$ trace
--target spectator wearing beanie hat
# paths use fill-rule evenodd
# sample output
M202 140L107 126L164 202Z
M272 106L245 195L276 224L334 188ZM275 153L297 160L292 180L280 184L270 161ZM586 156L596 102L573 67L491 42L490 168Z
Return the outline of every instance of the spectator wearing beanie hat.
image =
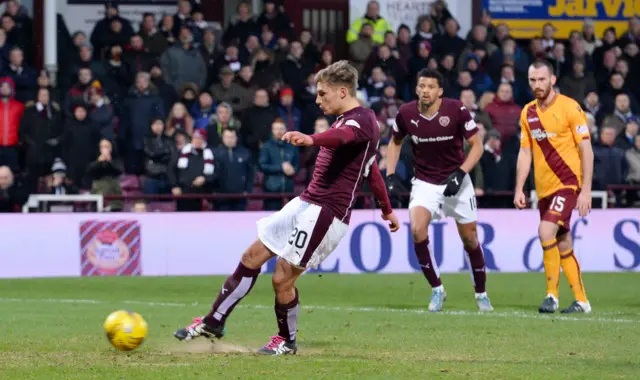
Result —
M281 90L280 95L280 103L278 107L278 114L280 118L284 120L286 126L288 131L300 131L301 114L300 110L296 107L293 101L294 99L294 92L290 87L286 87Z
M78 189L74 186L71 183L67 178L67 168L65 163L60 158L56 158L51 168L52 176L48 179L47 184L47 193L57 195L78 194Z

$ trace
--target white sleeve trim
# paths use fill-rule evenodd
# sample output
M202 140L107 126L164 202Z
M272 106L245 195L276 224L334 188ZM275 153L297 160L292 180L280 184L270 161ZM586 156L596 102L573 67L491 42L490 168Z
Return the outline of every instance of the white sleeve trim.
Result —
M356 120L350 119L344 122L345 125L349 125L361 129L361 127L359 123Z

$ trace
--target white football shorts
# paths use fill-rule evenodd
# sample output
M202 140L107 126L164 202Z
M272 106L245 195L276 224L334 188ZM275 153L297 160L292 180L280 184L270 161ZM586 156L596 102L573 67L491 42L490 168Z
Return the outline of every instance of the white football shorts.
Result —
M261 219L257 222L258 238L268 249L294 266L302 269L317 268L336 248L348 230L348 225L334 217L329 210L320 206L306 202L297 197L288 202L280 211Z
M412 180L412 186L409 205L409 209L420 206L425 208L431 212L434 221L443 219L447 217L452 217L460 224L467 224L477 221L477 205L474 187L468 174L464 177L462 185L457 195L450 197L445 197L443 193L446 185L435 185L418 179L414 177Z

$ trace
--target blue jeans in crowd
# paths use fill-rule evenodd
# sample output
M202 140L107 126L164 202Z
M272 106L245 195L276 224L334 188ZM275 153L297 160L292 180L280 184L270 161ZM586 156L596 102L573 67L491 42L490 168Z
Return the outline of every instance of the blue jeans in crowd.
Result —
M148 194L152 195L157 194L169 194L171 190L167 181L168 180L151 178L147 177L143 179L143 190L144 194Z

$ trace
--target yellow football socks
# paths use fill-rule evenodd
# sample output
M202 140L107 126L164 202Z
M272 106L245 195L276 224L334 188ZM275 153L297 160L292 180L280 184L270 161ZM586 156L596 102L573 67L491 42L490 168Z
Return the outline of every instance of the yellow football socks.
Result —
M546 278L547 286L547 294L552 294L557 300L559 296L558 293L560 270L560 254L556 239L542 242L543 254L543 259Z
M575 299L580 302L587 302L586 294L582 280L581 275L580 267L576 257L575 257L573 249L568 250L560 253L560 262L562 269L575 296ZM545 257L545 269L546 267L546 255Z

